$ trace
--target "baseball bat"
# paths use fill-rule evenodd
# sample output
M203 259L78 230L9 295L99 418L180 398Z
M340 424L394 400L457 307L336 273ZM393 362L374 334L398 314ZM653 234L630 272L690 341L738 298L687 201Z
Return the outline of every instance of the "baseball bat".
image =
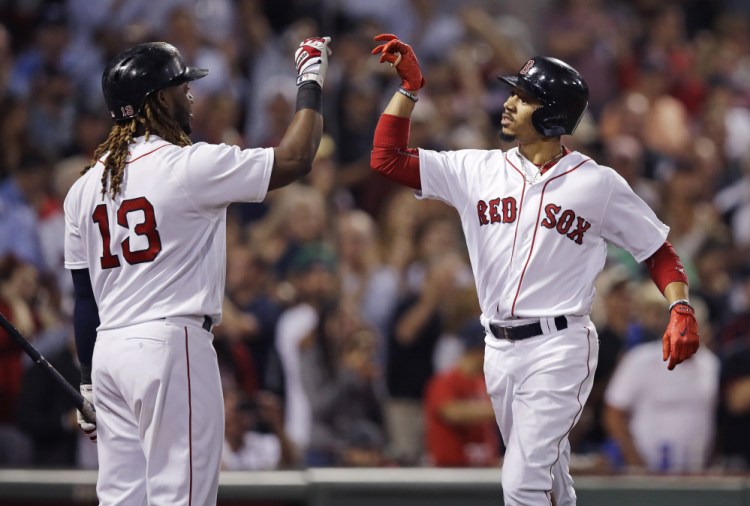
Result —
M82 396L40 353L10 322L4 314L0 313L0 324L11 337L37 365L39 365L61 388L63 392L82 414L85 420L91 423L96 423L96 415L94 405Z

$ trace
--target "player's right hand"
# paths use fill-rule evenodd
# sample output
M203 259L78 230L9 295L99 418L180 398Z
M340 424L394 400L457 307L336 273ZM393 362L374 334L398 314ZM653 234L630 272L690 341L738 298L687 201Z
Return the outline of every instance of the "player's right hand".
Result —
M329 45L331 37L315 37L306 39L301 43L295 53L295 63L298 75L297 80L297 87L308 81L313 81L318 83L322 87L326 76L328 64L328 56L332 53Z
M687 304L677 304L671 310L669 323L663 337L663 361L669 360L668 369L673 370L680 363L686 360L698 351L699 345L699 341L698 326L694 314L693 308Z
M381 53L380 63L388 62L395 68L399 76L402 80L402 87L408 91L416 91L422 88L425 83L417 58L411 46L401 41L394 34L380 34L373 39L385 43L380 45L371 50L373 55Z
M77 422L79 426L92 442L96 443L97 439L96 424L86 421L81 412L77 409ZM91 384L80 384L80 392L85 399L93 403L93 388Z

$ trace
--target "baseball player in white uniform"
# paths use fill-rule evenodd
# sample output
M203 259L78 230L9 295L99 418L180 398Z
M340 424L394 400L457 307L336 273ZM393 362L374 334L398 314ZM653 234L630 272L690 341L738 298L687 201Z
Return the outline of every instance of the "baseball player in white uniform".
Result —
M403 83L382 114L374 136L371 165L374 170L417 191L420 198L439 199L455 207L460 216L477 287L486 334L485 373L487 387L506 448L502 476L505 506L575 505L576 498L569 472L570 445L567 437L579 417L592 386L598 351L598 336L589 316L594 295L594 281L604 265L607 241L628 251L638 261L646 261L652 278L670 303L670 321L663 339L663 356L671 370L698 350L697 325L688 298L687 279L679 259L667 239L668 229L615 171L561 145L561 136L573 133L588 103L588 88L578 72L560 60L546 57L531 58L515 76L499 77L513 89L504 106L500 136L519 145L512 150L469 150L438 152L408 147L410 116L425 81L412 48L391 34L376 36L381 43L372 52L395 67Z
M96 425L79 418L82 428L98 441L99 470L97 492L101 505L215 505L224 433L224 412L217 359L212 344L211 326L220 323L225 281L226 209L231 202L261 202L269 190L282 187L308 173L322 135L321 88L326 74L329 38L314 38L303 41L295 54L298 77L297 111L278 147L241 150L237 146L190 143L192 102L189 83L206 75L209 70L188 67L175 47L162 42L140 44L114 57L102 76L103 91L115 125L65 199L65 266L72 271L76 297L74 320L78 352L82 370L81 392L92 400L97 412Z

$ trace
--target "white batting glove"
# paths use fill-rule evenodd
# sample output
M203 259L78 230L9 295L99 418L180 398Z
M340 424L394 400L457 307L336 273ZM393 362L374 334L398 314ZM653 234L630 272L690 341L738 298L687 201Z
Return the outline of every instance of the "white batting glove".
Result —
M328 62L328 57L331 53L331 49L328 47L331 37L316 37L306 39L301 43L295 53L295 63L298 75L297 80L297 87L308 81L315 81L322 87L327 72Z
M96 443L97 441L96 423L92 423L85 420L80 410L77 410L77 422L79 426L92 442ZM80 392L85 399L93 403L93 388L91 384L82 384L80 387Z

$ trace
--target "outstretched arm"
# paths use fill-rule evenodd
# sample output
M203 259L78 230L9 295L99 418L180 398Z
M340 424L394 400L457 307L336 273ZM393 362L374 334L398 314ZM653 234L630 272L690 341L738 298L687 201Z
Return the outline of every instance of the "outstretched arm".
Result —
M421 189L419 170L419 161L417 149L408 147L411 114L418 99L418 92L425 84L416 56L411 47L390 34L381 34L374 39L385 43L373 49L372 54L381 54L380 63L388 62L395 68L402 80L401 85L392 98L381 116L375 131L371 156L371 168L396 182L415 189Z
M322 101L322 87L327 72L330 37L307 39L301 43L295 54L295 59L298 75L297 82L298 88L296 113L279 144L274 150L274 163L269 185L269 191L285 186L309 173L323 133Z

